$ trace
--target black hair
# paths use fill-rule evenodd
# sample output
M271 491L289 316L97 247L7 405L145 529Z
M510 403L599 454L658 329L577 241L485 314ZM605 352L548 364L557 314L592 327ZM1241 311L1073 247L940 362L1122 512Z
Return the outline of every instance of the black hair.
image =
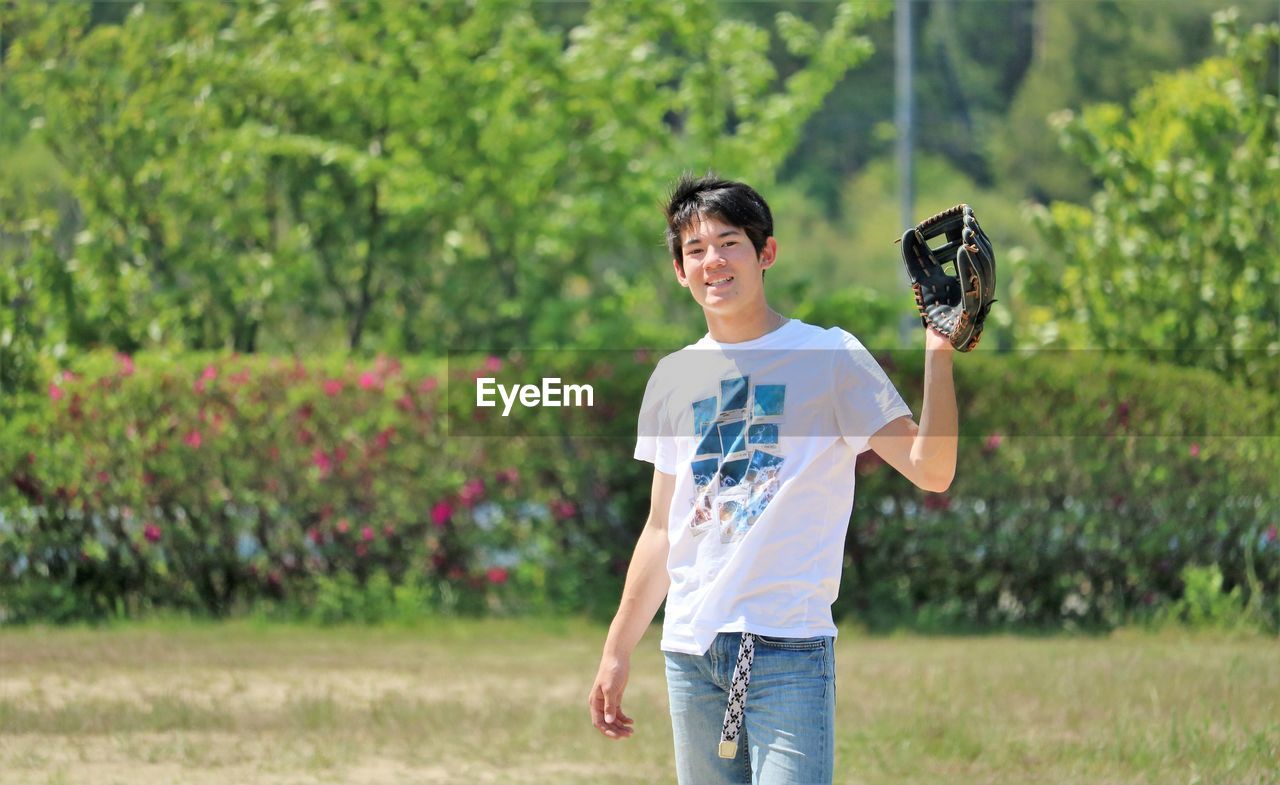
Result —
M672 256L683 271L682 233L699 217L712 217L742 230L752 242L758 256L763 250L766 240L773 235L773 221L771 211L764 199L751 187L743 183L719 178L712 171L701 177L696 177L689 173L683 174L675 185L665 207L667 222L667 245Z

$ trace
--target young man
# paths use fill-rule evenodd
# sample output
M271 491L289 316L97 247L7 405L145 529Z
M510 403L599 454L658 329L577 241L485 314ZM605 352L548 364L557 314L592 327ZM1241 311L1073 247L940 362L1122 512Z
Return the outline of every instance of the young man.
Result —
M836 598L854 492L856 455L869 448L922 489L941 493L954 477L958 429L950 342L935 330L926 332L925 391L920 425L871 355L856 338L838 327L826 330L782 317L767 304L763 278L779 254L768 205L752 188L738 182L686 176L679 181L667 206L668 238L675 276L703 309L709 333L695 344L660 361L644 395L635 457L655 464L649 518L639 538L589 699L592 724L615 741L630 737L634 722L621 708L633 651L665 598L666 608L661 648L664 654L680 785L831 783L834 765L835 635L829 606Z

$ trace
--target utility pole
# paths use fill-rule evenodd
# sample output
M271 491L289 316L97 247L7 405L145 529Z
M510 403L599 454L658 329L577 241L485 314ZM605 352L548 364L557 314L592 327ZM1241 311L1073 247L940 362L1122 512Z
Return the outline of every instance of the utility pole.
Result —
M914 187L912 153L914 132L913 123L912 59L911 0L896 0L895 17L895 122L897 134L897 156L900 196L901 224L904 229L917 223L913 217Z

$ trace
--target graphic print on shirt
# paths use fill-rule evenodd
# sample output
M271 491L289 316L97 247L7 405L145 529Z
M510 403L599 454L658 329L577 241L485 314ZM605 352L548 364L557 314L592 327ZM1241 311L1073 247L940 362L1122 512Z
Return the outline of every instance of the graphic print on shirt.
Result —
M693 504L692 532L697 537L716 527L724 544L743 538L775 496L780 484L778 475L784 460L779 453L780 426L784 415L786 386L781 384L752 385L748 376L720 380L719 395L695 401L692 405L695 433L699 440L691 466L696 494Z

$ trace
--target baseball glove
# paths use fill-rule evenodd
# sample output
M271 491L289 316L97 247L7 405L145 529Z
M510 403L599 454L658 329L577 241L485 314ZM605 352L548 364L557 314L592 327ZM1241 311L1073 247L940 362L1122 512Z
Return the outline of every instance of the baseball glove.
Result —
M995 260L991 243L980 227L970 205L960 204L927 219L904 233L901 239L903 259L914 291L917 307L924 325L931 326L948 337L957 351L966 352L974 348L979 341L986 317L994 300ZM944 235L946 243L937 248L930 248L928 241ZM948 264L953 265L953 272L946 269Z

